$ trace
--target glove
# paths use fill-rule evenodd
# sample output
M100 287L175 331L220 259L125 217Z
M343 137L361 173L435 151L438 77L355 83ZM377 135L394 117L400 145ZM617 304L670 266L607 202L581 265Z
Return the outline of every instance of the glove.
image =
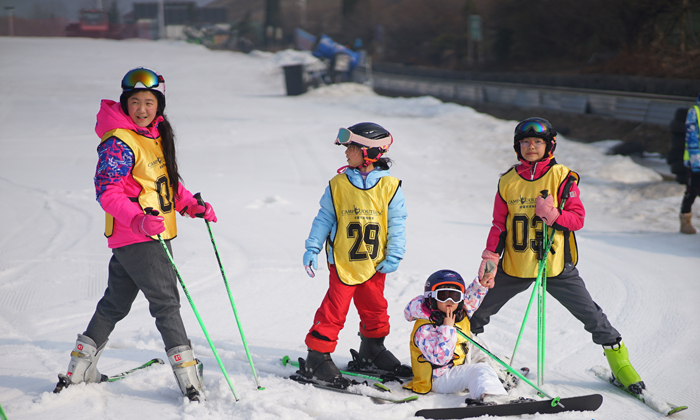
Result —
M555 222L560 215L559 210L553 207L553 195L549 195L545 198L540 197L539 195L536 199L535 213L549 226L551 227Z
M489 251L490 250L486 249L482 252L482 261L479 267L478 272L478 279L482 286L490 288L493 288L495 275L497 271L497 267L499 260L499 256L497 253ZM494 267L487 267L488 262L492 263ZM492 268L492 271L487 270L487 268Z
M158 211L153 211L153 214L139 214L135 216L130 225L131 229L135 234L149 236L155 236L165 231L164 218L158 215Z
M212 207L209 203L204 203L204 205L200 205L195 199L191 204L188 205L184 211L189 217L194 218L203 218L210 222L217 222L217 218L214 211Z
M377 265L376 270L377 271L385 274L395 272L398 268L401 259L394 256L388 255L387 254L386 258Z
M308 250L304 253L303 258L303 263L305 267L312 267L314 270L317 269L317 260L318 252L316 252L312 250Z

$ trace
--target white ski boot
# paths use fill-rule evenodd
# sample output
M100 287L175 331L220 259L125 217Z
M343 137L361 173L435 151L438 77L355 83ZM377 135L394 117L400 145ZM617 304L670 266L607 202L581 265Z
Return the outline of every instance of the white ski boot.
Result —
M66 375L58 374L59 380L53 393L58 393L64 388L70 385L84 382L87 383L98 383L105 380L106 376L101 374L97 368L97 363L106 345L107 341L98 349L91 338L82 334L78 334L75 347L71 353L71 358Z
M203 367L202 363L194 357L193 350L188 346L179 346L170 349L167 354L175 376L182 393L191 401L201 402L205 400L203 392L203 380L202 382Z

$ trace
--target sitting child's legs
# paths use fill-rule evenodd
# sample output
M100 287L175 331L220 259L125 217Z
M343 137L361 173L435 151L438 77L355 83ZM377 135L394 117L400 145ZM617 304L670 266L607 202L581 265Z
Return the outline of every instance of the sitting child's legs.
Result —
M486 363L476 363L474 364L465 364L457 366L449 370L443 375L437 378L433 382L432 391L440 393L457 393L468 389L470 394L470 398L477 400L482 398L484 394L497 395L508 395L493 368Z

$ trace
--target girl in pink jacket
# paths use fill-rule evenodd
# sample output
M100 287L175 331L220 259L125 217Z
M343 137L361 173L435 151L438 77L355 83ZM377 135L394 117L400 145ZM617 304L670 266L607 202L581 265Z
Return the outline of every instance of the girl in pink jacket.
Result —
M127 315L140 290L149 302L149 309L164 342L166 351L181 390L190 400L199 401L204 398L200 373L201 363L195 358L180 315L180 303L176 277L166 254L158 240L160 235L172 253L170 242L177 234L176 212L193 217L200 217L212 222L218 221L209 203L201 205L183 185L178 170L173 129L165 115L165 79L155 71L145 68L137 68L128 72L122 80L120 101L103 100L97 116L96 132L100 140L95 182L97 200L105 212L105 235L113 254L109 264L108 285L85 332L78 335L66 375L60 374L55 393L69 385L84 382L101 382L106 378L96 369L98 360L116 323Z

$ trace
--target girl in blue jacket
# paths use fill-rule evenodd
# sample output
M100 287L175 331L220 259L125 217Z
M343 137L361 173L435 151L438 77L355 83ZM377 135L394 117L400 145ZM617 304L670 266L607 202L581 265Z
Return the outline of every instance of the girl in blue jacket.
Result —
M339 131L335 144L345 146L348 165L339 169L338 174L330 181L320 202L321 207L313 223L305 248L303 262L310 276L317 267L317 256L325 242L330 275L328 291L315 315L314 322L305 340L309 353L300 370L307 378L320 380L342 388L349 386L329 355L336 349L339 331L343 328L350 303L353 299L361 320L359 327L361 342L359 353L353 351L353 368L386 371L402 376L412 376L410 367L403 365L383 344L390 330L384 288L386 274L396 271L405 251L405 222L407 215L401 181L391 176L389 168L391 160L383 156L393 142L391 134L378 124L366 122Z

